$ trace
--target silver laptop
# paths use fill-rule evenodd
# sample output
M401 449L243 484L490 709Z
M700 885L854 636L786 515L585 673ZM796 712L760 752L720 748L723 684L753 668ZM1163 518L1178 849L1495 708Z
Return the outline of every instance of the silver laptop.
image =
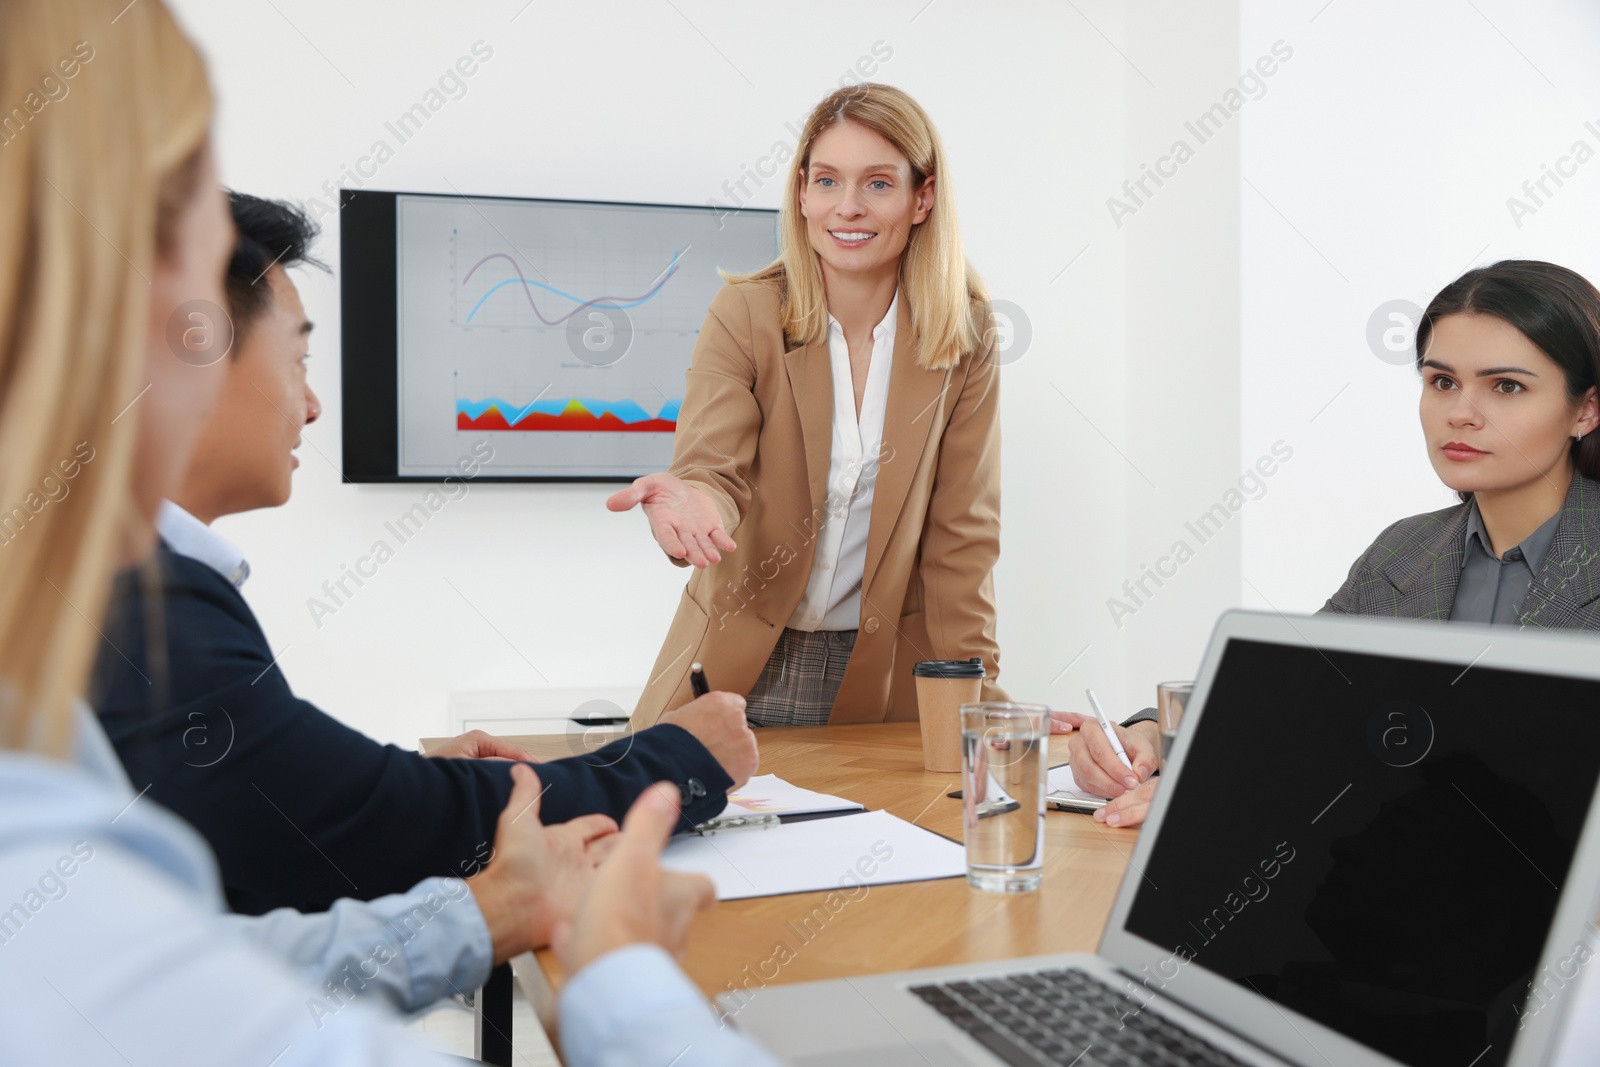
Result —
M1235 611L1220 618L1162 786L1135 848L1097 954L1054 955L729 993L718 999L721 1010L794 1065L1152 1064L1447 1065L1451 1067L1517 1067L1546 1062L1573 1008L1585 963L1600 954L1590 937L1600 875L1600 820L1594 815L1600 766L1600 639L1579 634L1335 617L1294 617Z

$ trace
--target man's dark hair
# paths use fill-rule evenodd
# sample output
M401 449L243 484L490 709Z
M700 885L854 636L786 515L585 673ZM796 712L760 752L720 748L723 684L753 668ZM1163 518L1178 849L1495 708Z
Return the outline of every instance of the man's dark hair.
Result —
M248 331L251 324L267 310L271 302L271 290L265 279L266 272L275 265L287 268L305 264L329 270L325 264L311 256L310 250L320 231L318 226L301 208L284 201L270 200L230 190L231 211L238 237L229 266L226 283L236 345Z

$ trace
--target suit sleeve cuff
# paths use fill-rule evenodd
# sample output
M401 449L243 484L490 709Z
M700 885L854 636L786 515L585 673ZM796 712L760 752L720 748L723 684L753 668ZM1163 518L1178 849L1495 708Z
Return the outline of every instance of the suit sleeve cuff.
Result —
M732 778L700 740L687 730L673 723L657 723L650 731L674 731L674 749L681 753L673 783L679 787L683 802L680 831L719 816L727 804L728 791L733 784Z
M1122 721L1120 725L1126 728L1142 722L1152 722L1157 721L1157 713L1155 708L1151 707L1142 710Z
M396 905L387 926L406 962L406 973L410 979L409 998L404 1010L420 1010L454 993L469 991L485 983L493 967L493 945L487 924L473 894L460 879L439 877L424 880L408 892L386 900Z

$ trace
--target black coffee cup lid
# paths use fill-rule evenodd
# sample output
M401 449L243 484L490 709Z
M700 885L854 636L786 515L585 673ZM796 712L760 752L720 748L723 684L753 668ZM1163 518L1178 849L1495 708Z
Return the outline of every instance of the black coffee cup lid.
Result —
M916 664L913 672L915 677L958 679L984 678L986 674L981 658L974 657L968 660L945 660L923 661Z

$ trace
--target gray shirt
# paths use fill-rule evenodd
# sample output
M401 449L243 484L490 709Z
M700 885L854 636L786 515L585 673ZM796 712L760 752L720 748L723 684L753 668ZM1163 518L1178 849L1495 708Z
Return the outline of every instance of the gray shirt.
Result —
M1562 515L1560 509L1518 545L1509 549L1499 558L1495 557L1475 500L1470 507L1463 551L1463 564L1450 615L1451 621L1520 625L1521 610L1537 573L1542 566Z

